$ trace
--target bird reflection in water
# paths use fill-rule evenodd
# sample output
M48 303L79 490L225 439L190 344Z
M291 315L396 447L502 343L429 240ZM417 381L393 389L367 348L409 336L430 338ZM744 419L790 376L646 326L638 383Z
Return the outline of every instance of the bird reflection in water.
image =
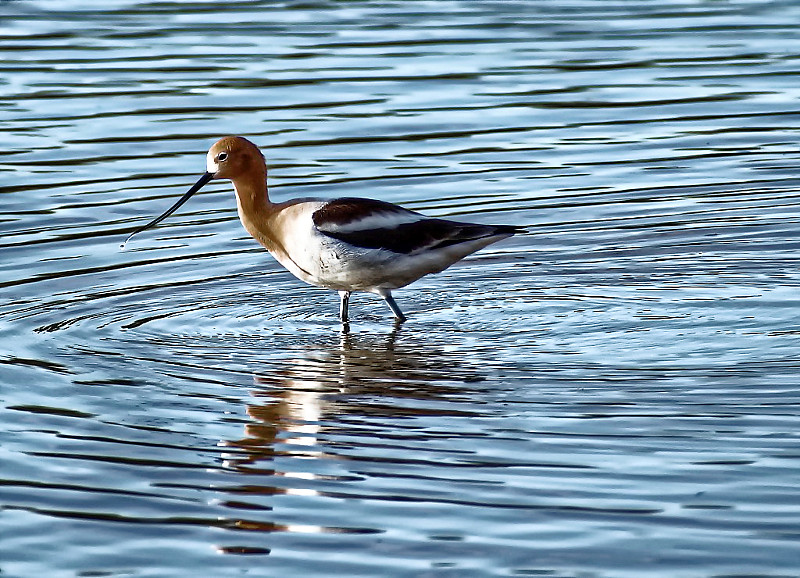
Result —
M225 489L232 493L248 495L245 502L240 499L224 503L234 508L267 509L265 497L280 495L325 499L326 490L334 486L342 491L341 483L364 479L342 464L356 459L348 449L362 440L370 445L380 438L380 432L370 429L366 438L364 421L380 425L400 417L453 414L468 415L470 411L453 409L452 402L472 398L470 385L483 379L476 370L464 367L463 360L427 344L397 346L399 325L387 336L341 334L334 345L311 344L282 370L254 377L255 387L251 393L255 400L246 407L252 421L245 426L245 438L221 443L230 450L224 457L226 467L253 480L263 477L267 484L250 483ZM367 528L287 525L239 521L235 528L266 531L362 533L379 531Z
M225 444L245 451L228 457L228 465L243 473L274 473L278 475L301 477L297 474L280 473L259 468L258 464L277 455L304 458L335 457L321 447L318 438L326 416L332 416L337 420L344 416L385 415L392 418L404 415L442 413L443 409L392 403L391 398L405 398L453 401L456 396L467 394L470 390L467 384L482 381L482 376L454 356L426 345L396 347L400 328L398 324L391 333L382 338L371 335L354 336L347 331L341 332L337 345L329 346L309 344L309 350L291 361L284 370L254 377L255 387L251 394L259 401L248 405L247 413L254 420L246 426L246 438ZM327 427L343 428L341 424L334 426L331 421Z

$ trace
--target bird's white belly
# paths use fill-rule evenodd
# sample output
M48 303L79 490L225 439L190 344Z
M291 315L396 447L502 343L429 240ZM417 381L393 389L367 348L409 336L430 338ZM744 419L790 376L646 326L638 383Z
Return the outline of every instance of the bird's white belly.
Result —
M326 237L315 231L310 231L308 235L298 243L287 249L288 255L275 255L282 265L299 278L311 284L341 291L371 290L391 282L387 277L397 256L386 251L355 248L334 239Z
M340 291L369 291L390 290L402 287L427 274L439 272L477 249L490 243L489 238L427 252L412 254L399 254L380 249L363 249L346 244L315 232L301 248L297 248L291 255L291 262L277 256L279 261L297 277L311 284Z

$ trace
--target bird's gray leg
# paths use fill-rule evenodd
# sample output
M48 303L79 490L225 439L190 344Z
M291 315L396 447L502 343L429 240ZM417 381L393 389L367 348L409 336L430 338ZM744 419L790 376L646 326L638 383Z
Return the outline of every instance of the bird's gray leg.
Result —
M406 316L402 312L397 304L393 298L390 291L382 291L378 294L380 294L386 302L394 314L398 322L402 322L406 321Z
M348 323L348 311L349 299L351 292L347 291L338 291L341 299L340 304L340 319L342 323Z

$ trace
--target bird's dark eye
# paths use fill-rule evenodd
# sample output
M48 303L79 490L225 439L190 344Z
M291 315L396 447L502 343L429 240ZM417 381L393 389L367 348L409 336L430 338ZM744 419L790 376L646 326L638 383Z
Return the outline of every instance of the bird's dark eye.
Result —
M224 152L222 152L217 155L217 162L222 162L228 159L228 153Z

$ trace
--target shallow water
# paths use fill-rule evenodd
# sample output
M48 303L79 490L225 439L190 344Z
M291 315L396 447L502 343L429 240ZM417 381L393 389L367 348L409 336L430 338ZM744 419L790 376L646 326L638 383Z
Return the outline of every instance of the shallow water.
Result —
M63 3L17 1L0 3L0 106L7 149L0 164L0 575L61 576L795 576L800 574L799 246L800 188L798 165L800 6L793 2L576 2L82 2L63 12ZM461 264L395 293L410 320L398 328L375 296L354 295L349 334L337 322L338 297L293 279L240 229L229 183L211 184L167 221L118 249L127 232L163 211L202 174L206 147L224 133L244 134L262 146L268 159L272 198L355 195L380 198L437 216L528 226L530 232L489 247Z

